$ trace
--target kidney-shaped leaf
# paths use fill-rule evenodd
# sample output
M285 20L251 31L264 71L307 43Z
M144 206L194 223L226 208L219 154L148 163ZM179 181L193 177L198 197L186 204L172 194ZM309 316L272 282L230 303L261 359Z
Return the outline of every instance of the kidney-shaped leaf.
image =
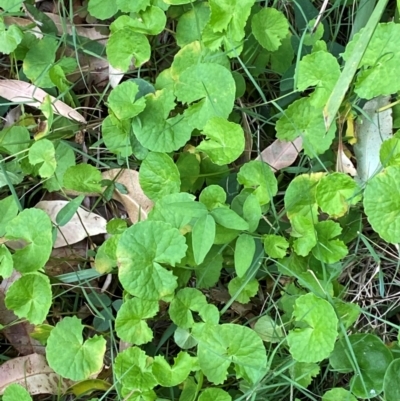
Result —
M168 264L172 267L185 256L187 246L185 242L185 238L178 230L167 223L159 221L148 221L140 222L129 228L123 233L117 247L117 259L119 263L119 278L125 290L131 294L143 299L150 300L158 300L171 295L177 286L177 279L171 272L164 268L161 264Z
M52 225L49 217L42 210L34 209L25 209L6 226L6 238L10 240L23 240L27 244L24 248L16 250L13 256L14 268L21 272L32 272L38 270L44 266L50 256L52 245Z
M299 362L318 362L328 357L333 349L337 335L337 328L338 320L335 312L332 306L325 300L310 293L299 297L296 301L294 308L293 315L297 322L302 324L301 328L296 328L290 331L287 340L290 348L290 352L295 360Z
M400 205L399 201L400 197L400 166L387 167L389 168L372 178L367 184L364 194L364 209L368 219L373 229L386 241L392 243L400 243Z
M83 342L82 332L84 327L79 319L75 317L66 317L56 325L56 326L51 332L47 342L46 352L48 363L52 369L63 377L73 380L84 380L101 369L103 362L103 358L106 348L106 342L104 338L97 335Z

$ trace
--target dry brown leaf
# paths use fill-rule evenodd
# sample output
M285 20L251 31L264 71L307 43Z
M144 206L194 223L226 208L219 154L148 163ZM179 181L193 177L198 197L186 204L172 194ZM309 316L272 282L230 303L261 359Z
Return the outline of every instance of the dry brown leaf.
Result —
M125 186L129 194L122 194L116 189L113 195L113 199L121 203L125 208L132 223L136 223L137 221L146 219L148 213L153 206L153 202L145 195L139 183L139 174L136 170L122 169L114 169L103 172L102 175L103 179L113 180Z
M282 141L278 139L274 141L271 145L264 149L256 159L264 162L268 164L274 171L278 171L293 164L298 156L298 154L302 149L302 139L300 137L291 142Z
M79 208L70 221L65 225L61 227L58 227L57 237L53 248L58 248L76 243L89 236L93 236L106 233L107 232L106 228L107 220L97 214L85 211L83 208ZM54 223L58 212L69 202L60 200L58 201L41 201L34 206L40 209L47 213Z
M4 18L4 22L7 26L16 25L23 28L27 28L28 26L32 25L32 21L29 19L19 17L11 16L5 16ZM27 30L29 32L33 34L36 38L41 39L43 36L39 26L35 26L34 28Z
M0 366L0 394L2 394L7 386L14 383L19 384L25 388L31 395L44 394L52 394L56 395L65 393L68 388L74 383L70 380L60 379L60 376L53 371L48 365L44 356L35 353L30 355L9 360Z
M22 275L15 270L11 276L11 277L3 280L0 285L0 324L7 326L2 329L2 333L7 339L10 344L22 355L28 355L34 353L45 354L45 347L38 341L29 336L34 329L34 325L30 324L26 321L8 326L19 318L11 311L6 308L4 300L6 292L13 282L17 280ZM0 387L2 382L0 373Z
M337 155L336 170L338 172L342 172L354 177L357 176L357 171L352 162L343 150L342 148L338 153Z
M39 108L46 96L49 96L45 91L29 83L17 80L0 80L0 96L14 103L27 104L32 107ZM85 118L75 110L63 102L54 98L55 97L50 96L53 107L54 113L58 114L81 123L86 124Z

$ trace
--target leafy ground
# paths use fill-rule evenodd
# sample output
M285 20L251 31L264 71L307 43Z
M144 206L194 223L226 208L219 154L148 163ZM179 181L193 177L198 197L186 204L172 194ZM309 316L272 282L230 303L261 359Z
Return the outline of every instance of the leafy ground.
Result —
M176 400L185 401L274 400L353 401L362 399L400 401L399 293L400 191L400 108L397 94L400 90L400 28L398 2L385 0L279 1L233 0L40 1L0 0L0 276L0 312L1 338L0 395L4 401L47 400Z

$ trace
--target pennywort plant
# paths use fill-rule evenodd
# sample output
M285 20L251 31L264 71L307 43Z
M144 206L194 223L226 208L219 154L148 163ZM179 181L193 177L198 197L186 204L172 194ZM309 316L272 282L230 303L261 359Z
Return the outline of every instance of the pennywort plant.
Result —
M342 172L331 172L321 161L338 138L339 125L356 103L384 95L394 95L398 90L400 25L395 22L378 23L335 122L327 132L322 111L341 75L342 66L356 49L364 30L359 30L338 57L321 24L313 34L311 17L300 33L283 9L252 0L162 0L118 1L89 0L87 10L91 18L110 22L108 44L86 43L77 35L60 35L52 20L29 4L42 35L0 16L0 50L14 62L16 75L76 109L81 104L68 77L77 68L79 59L65 55L74 44L76 52L106 58L113 69L127 74L125 80L109 90L103 101L108 114L101 122L101 138L96 145L105 147L114 164L128 168L138 164L140 187L154 204L147 218L129 226L118 218L108 224L108 236L93 256L93 266L100 274L113 274L122 288L122 302L113 306L103 328L86 339L83 322L75 316L64 317L42 336L48 365L63 378L81 382L101 371L108 341L116 339L129 345L112 359L113 388L122 400L269 399L268 387L284 371L288 386L294 386L304 399L317 399L306 389L325 368L349 378L323 392L324 401L367 399L383 394L387 401L398 400L392 383L399 371L398 355L377 336L352 330L362 311L357 304L346 301L344 287L338 283L351 247L362 230L362 209L374 231L387 243L400 243L398 135L383 143L380 156L383 169L365 183ZM15 190L27 177L41 184L44 191L107 197L100 170L89 163L77 163L77 147L65 140L79 131L79 124L54 109L50 96L46 96L40 107L41 123L28 114L0 132L0 147L3 155L1 185L14 191L0 202L0 274L7 280L15 269L20 275L8 288L4 305L18 317L42 328L53 303L52 280L44 273L58 228L43 210L23 206ZM318 166L285 182L260 158L235 164L250 144L237 101L252 89L256 97L267 98L257 79L268 70L273 81L280 82L282 99L268 101L277 138L289 142L301 137L304 154ZM231 322L224 315L234 301L245 305L264 288L261 283L272 275L286 277L279 299L265 299L273 305L249 322ZM154 350L155 322L162 314L169 323L161 343L173 338L170 354ZM231 299L221 311L206 294L220 282L226 284ZM154 77L148 72L167 33L171 49ZM83 201L81 195L55 223L66 223ZM5 14L19 11L23 2L0 2ZM8 392L21 391L11 386Z

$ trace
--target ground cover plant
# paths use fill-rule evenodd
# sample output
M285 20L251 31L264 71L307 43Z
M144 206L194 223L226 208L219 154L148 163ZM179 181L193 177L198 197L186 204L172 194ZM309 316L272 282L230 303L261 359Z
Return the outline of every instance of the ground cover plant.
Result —
M178 400L182 401L277 400L350 401L367 399L398 401L400 368L398 280L400 229L400 178L399 137L400 43L399 4L387 0L277 1L235 0L40 1L0 0L0 50L2 78L0 82L0 313L1 335L0 396L5 400Z

